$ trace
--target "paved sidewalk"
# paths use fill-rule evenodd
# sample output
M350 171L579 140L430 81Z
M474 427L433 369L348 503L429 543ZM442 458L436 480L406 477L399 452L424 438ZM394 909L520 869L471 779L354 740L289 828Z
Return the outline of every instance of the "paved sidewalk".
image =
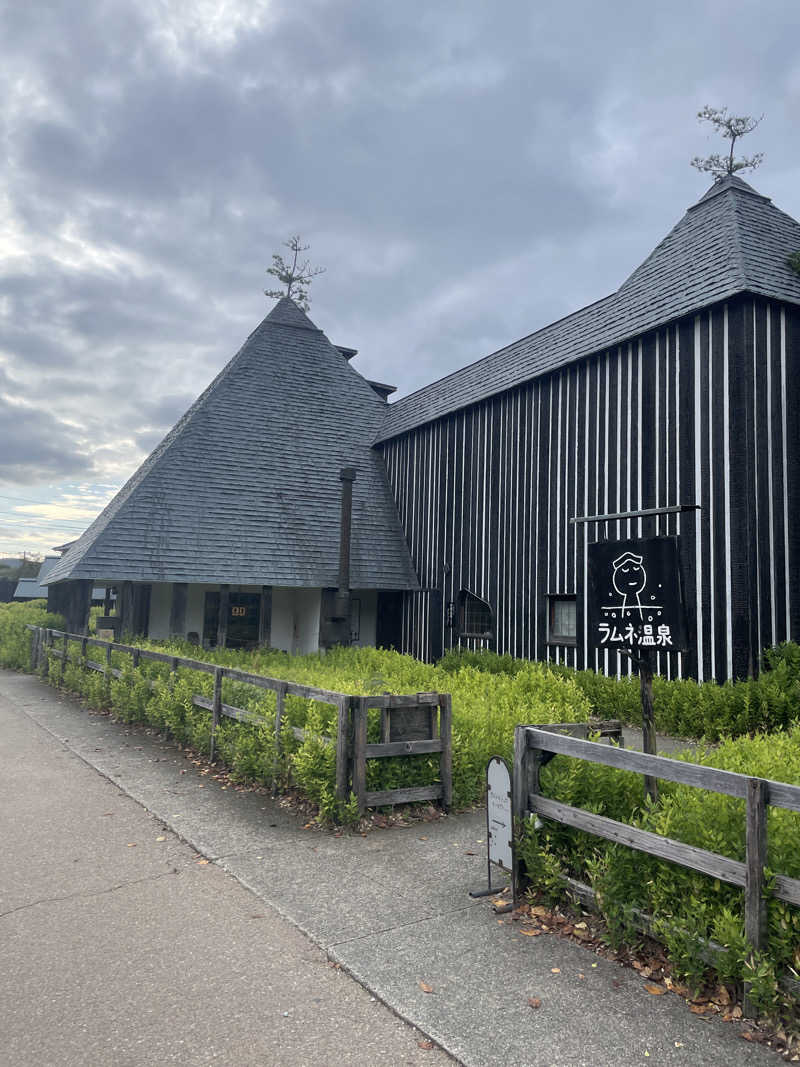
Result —
M635 974L572 943L548 936L525 938L514 923L496 918L488 902L469 899L468 890L485 883L484 816L478 813L400 829L337 837L303 829L302 822L265 797L224 787L200 773L174 746L88 711L29 676L0 672L0 735L6 766L13 765L15 744L10 725L24 713L120 788L101 783L128 812L121 790L159 819L134 851L115 845L114 864L121 882L133 853L146 848L157 865L168 842L155 845L159 825L169 826L212 864L184 863L191 879L216 878L228 886L227 871L262 902L263 920L226 919L227 904L200 905L194 917L181 896L180 879L153 868L151 882L163 890L158 902L145 897L138 906L143 930L149 930L160 909L169 908L177 923L185 915L180 972L190 981L202 982L209 960L201 942L208 924L220 935L232 931L225 952L230 965L253 980L252 940L276 912L309 936L283 951L286 970L319 956L315 944L401 1017L411 1022L468 1067L611 1066L619 1064L714 1065L777 1064L777 1058L766 1049L743 1042L736 1026L694 1016L676 996L651 997ZM300 1064L318 1042L317 1061L382 1064L435 1063L441 1052L417 1050L418 1033L389 1050L377 1038L363 1059L347 1038L338 1037L335 1057L320 1034L356 1009L325 999L319 1006L320 1027L312 1032L305 1014L296 1045L274 1059L274 1045L261 1051L260 1063ZM235 1019L243 1028L254 1019L269 1033L283 1026L283 1000L274 1012L275 984L241 1000ZM100 812L83 828L80 864L88 887L93 866L107 862L104 824L113 822ZM199 1021L176 1015L173 1034L198 1047L209 1030ZM8 867L0 878L26 904L33 889ZM249 1063L242 1043L233 1058L184 1059L173 1045L173 1062ZM168 971L151 975L149 1003L156 1010L159 990L169 995ZM36 825L61 801L37 789ZM61 756L85 791L85 777L101 782L61 749ZM100 1011L97 1034L114 1027L114 1012ZM338 993L351 986L326 967ZM17 826L14 850L24 848L26 828ZM98 1060L71 1058L72 1048L58 1058L67 1065ZM109 1059L107 1063L144 1063L128 1049L128 1059ZM42 742L30 758L34 769L46 746ZM536 1012L526 1003L532 995L542 999ZM385 1016L365 998L375 1020ZM14 797L3 772L1 791ZM237 906L252 913L254 899ZM293 989L301 992L305 978L297 977ZM71 982L53 970L52 981ZM86 904L90 917L98 898Z

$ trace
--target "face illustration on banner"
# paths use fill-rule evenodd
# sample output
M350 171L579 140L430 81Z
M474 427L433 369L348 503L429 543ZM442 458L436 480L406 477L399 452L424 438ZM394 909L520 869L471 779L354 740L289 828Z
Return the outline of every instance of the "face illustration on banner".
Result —
M612 582L615 589L622 597L620 608L624 611L631 607L638 612L640 620L644 617L640 596L646 585L646 571L642 565L643 557L630 552L626 552L613 561L613 573Z

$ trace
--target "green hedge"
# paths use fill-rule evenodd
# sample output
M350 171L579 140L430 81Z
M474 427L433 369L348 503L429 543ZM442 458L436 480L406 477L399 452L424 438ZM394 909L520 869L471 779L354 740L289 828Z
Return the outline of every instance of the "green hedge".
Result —
M274 650L204 650L183 642L141 642L143 647L354 695L429 691L450 692L453 698L453 800L458 808L482 801L486 764L492 755L512 756L514 725L521 721L587 721L589 703L573 680L558 677L539 664L526 664L513 675L493 676L467 666L455 674L394 652L370 648L333 650L325 654L294 656ZM223 685L223 702L259 713L264 722L255 726L224 719L217 737L216 751L241 781L270 783L275 772L285 787L291 786L319 807L324 816L345 817L353 811L338 812L335 803L335 749L321 738L336 738L337 713L333 705L287 697L281 752L277 754L274 738L275 694L225 678ZM201 751L209 748L210 713L191 706L192 693L212 696L212 678L209 674L183 669L171 680L167 664L144 660L134 672L129 654L113 652L112 664L125 672L123 678L108 684L100 673L83 669L78 660L79 646L73 641L62 684L96 707L105 707L124 720L148 722ZM438 778L438 756L368 760L367 790L431 784ZM380 712L376 708L369 712L368 741L380 741ZM53 655L49 678L54 684L62 682L60 661ZM300 743L289 727L302 727L308 736Z
M758 679L720 684L713 682L698 683L690 679L671 681L657 675L653 681L654 710L657 731L675 736L716 741L725 736L739 736L785 729L800 716L800 645L787 643L765 651L764 667ZM552 663L548 668L557 676L574 681L589 701L593 715L603 718L618 718L633 726L641 723L641 707L638 677L613 678L590 670L577 670ZM528 662L489 652L452 651L440 660L439 666L446 671L457 671L466 666L494 675L515 675Z
M26 628L28 624L53 628L63 627L64 623L62 616L47 612L47 602L43 599L23 602L0 603L0 668L6 668L30 671L31 632Z
M714 969L717 980L727 983L753 982L753 996L763 1013L774 1013L785 1007L777 978L789 969L800 972L800 910L771 897L768 902L768 942L761 953L753 955L744 938L743 891L693 871L545 820L538 830L529 824L522 849L535 888L554 897L562 891L559 875L568 874L590 884L596 890L613 941L634 942L639 936L633 923L632 908L656 917L656 929L680 975L697 987L711 971L702 954L707 938L726 946ZM745 801L663 781L657 805L643 802L642 776L559 756L542 770L542 791L548 796L743 862L745 855ZM729 740L717 747L681 754L675 758L731 771L800 785L800 725L785 731ZM771 872L800 879L800 815L770 806L768 818L768 865Z

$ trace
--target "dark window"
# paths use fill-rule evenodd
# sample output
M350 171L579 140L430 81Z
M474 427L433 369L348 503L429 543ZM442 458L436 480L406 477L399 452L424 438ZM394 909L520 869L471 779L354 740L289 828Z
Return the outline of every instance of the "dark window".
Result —
M467 590L462 589L459 593L458 602L459 632L461 636L487 638L493 636L493 613L489 603Z
M552 644L576 645L576 596L570 596L550 595L548 599L548 642Z

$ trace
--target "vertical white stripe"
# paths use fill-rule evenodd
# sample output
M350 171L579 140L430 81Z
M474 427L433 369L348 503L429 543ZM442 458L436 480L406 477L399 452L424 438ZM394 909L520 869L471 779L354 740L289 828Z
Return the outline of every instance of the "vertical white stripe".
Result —
M780 343L781 367L782 448L783 507L784 527L784 547L785 559L784 574L785 596L785 637L787 641L795 639L797 635L793 635L791 631L790 600L790 578L791 574L789 548L788 474L788 442L787 419L787 385L786 362L786 330L785 309L781 307L781 339Z
M662 437L660 421L661 417L660 390L660 333L656 332L655 341L655 407L654 430L652 444L655 457L655 507L661 507L660 492L660 443ZM661 673L662 669L661 662L661 653L657 652L656 665L657 673ZM655 529L657 536L660 532L660 520L657 515L655 522Z
M773 467L773 410L772 387L772 356L771 335L772 331L771 308L768 304L767 308L766 329L767 333L766 350L767 369L766 374L767 408L767 448L769 511L769 547L771 623L770 645L777 643L777 593L775 569L775 550L774 482Z
M553 393L553 382L551 377L549 384L549 405L547 475L547 514L546 518L547 530L547 547L545 561L545 572L544 579L546 584L544 589L545 623L545 642L549 637L549 602L548 597L551 591L550 584L551 543L552 511L551 495L552 491L552 480L550 476L551 466L550 458L552 454ZM550 660L550 647L548 642L546 649L546 660Z
M558 407L556 461L556 497L555 520L555 535L556 539L555 554L556 569L555 578L555 592L561 592L561 491L562 487L561 466L562 460L561 449L563 403L562 389L563 383L563 372L559 374L558 387Z
M585 383L584 387L585 401L584 442L584 491L583 514L588 516L589 496L588 488L590 477L596 477L596 472L589 472L589 389L590 377L588 360L584 365L585 373ZM587 524L582 524L581 533L583 540L583 576L582 580L583 596L584 640L583 646L584 652L581 666L585 669L589 668L588 653L588 624L587 609L588 565L588 535Z
M594 481L594 496L595 514L599 513L600 483L600 447L601 379L601 363L599 357L596 364L596 394L595 417L595 440L596 454L595 469L593 473ZM595 647L595 671L600 672L600 650ZM593 532L597 541L598 532L595 526Z
M761 514L759 504L759 463L761 458L758 447L759 435L759 418L757 409L759 378L757 363L758 357L758 346L756 312L756 304L753 300L752 311L753 384L753 424L754 428L752 461L754 474L754 495L753 506L755 529L756 574L756 615L757 643L759 651L763 646L762 633L762 562L761 539Z
M715 480L714 475L716 463L713 440L714 417L713 412L714 388L713 365L713 315L708 311L708 348L707 352L708 370L708 440L709 456L708 479L708 518L709 540L709 576L710 598L710 678L716 678L716 590L715 585L716 575L714 521L714 502Z
M609 513L609 432L610 410L610 367L611 355L608 351L605 356L606 383L605 394L605 414L604 433L605 445L603 458L604 462L605 495L604 506L604 515ZM604 673L609 674L609 656L608 649L604 648L603 652L604 660ZM608 536L608 523L604 524L606 539Z
M632 488L633 484L632 457L633 392L632 387L633 353L632 342L628 342L627 376L627 428L626 451L626 510L633 510L632 503ZM626 523L626 536L630 538L632 534L632 520L628 519Z
M578 517L578 464L580 431L579 420L579 399L581 394L580 385L580 368L576 368L575 395L575 425L574 436L575 437L573 475L574 496L573 503L573 518ZM573 545L572 590L576 597L576 614L577 610L578 577L577 570L578 542L578 527L577 523L571 523L571 530ZM572 650L573 666L577 669L579 665L577 643L577 618L576 620L576 647ZM588 477L584 467L584 478ZM584 387L584 397L588 400L586 396L586 390Z
M621 463L622 443L622 348L618 345L617 352L616 385L617 404L616 417L616 432L615 436L616 444L615 470L617 489L617 511L623 511L621 504L622 496ZM622 538L622 525L621 520L617 520L617 539ZM626 455L626 467L628 460Z
M727 678L731 680L733 676L732 651L732 584L731 561L731 494L730 471L730 434L729 319L727 303L724 308L723 363L723 450L724 472L725 528L724 544L725 554L726 654Z
M694 444L695 466L695 499L702 504L703 496L702 471L702 420L701 407L702 403L701 382L701 348L700 317L695 315L694 326ZM702 555L702 527L701 512L694 512L695 518L696 593L697 680L702 683L704 676L704 623L702 599L703 576Z
M676 491L675 500L678 506L681 502L680 484L681 436L680 401L680 336L678 327L676 324L673 328L674 332L673 350L675 365L675 382L674 391L675 413L675 447ZM679 652L676 656L677 664L676 674L678 678L683 678L683 653ZM679 536L681 532L681 515L679 511L676 515L676 532Z
M643 415L643 346L641 338L638 343L637 367L637 487L636 506L638 510L643 510L643 477L642 473L644 428L642 423ZM643 530L641 517L637 526L637 535L641 538Z
M536 458L536 499L535 534L535 564L534 568L535 580L534 613L534 624L536 659L542 658L542 646L539 640L538 621L540 609L539 594L539 549L540 521L539 504L541 441L541 396L542 386L538 382L536 389L537 395Z

